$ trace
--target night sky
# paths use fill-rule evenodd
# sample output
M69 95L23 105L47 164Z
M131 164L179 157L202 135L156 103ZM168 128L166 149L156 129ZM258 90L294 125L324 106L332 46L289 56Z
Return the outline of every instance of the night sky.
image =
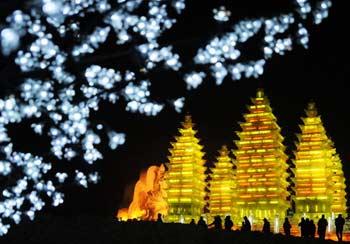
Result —
M180 75L170 71L156 70L148 75L153 80L151 92L153 98L175 98L185 94L186 104L183 113L178 113L170 108L166 108L157 117L149 117L125 112L122 105L103 104L93 118L106 123L114 130L127 133L126 143L115 151L105 150L105 158L97 164L103 178L100 183L86 190L72 186L66 189L66 203L57 209L46 209L47 213L63 215L76 214L94 214L109 215L115 213L118 207L126 205L128 199L123 192L128 186L130 190L138 178L141 171L152 165L167 162L168 150L186 112L191 114L206 154L205 158L210 166L217 155L217 150L226 143L232 150L235 131L239 130L238 122L243 120L243 113L247 112L246 105L250 104L250 97L255 96L257 88L262 87L269 98L275 115L281 128L289 154L294 148L295 134L299 132L300 117L304 115L304 109L310 100L315 101L327 132L334 142L342 160L346 178L350 177L350 153L349 140L350 136L349 89L347 84L350 76L349 47L350 40L345 22L349 22L341 0L333 2L329 18L311 30L310 36L309 51L300 46L283 56L275 56L268 62L264 74L258 79L245 79L238 81L231 81L228 76L221 86L216 86L213 79L208 79L195 91L187 91ZM211 39L215 33L225 32L231 24L245 17L272 16L292 9L292 4L276 3L281 1L249 1L193 1L175 27L164 35L161 42L174 44L176 51L186 58L190 58L198 48ZM78 71L90 62L112 67L119 65L136 65L138 57L132 52L127 52L126 57L117 55L120 50L109 50L109 46L104 46L98 55L82 60L81 66L69 67ZM0 56L0 96L12 93L21 80L18 70L4 58ZM28 128L13 128L12 136L16 139L18 148L43 154L49 151L46 138L36 140L37 145L33 146L33 135ZM212 20L211 10L213 6L220 6L222 2L231 9L233 17L231 23L220 26ZM2 0L0 4L0 17L3 24L4 17L17 8L24 8L22 1ZM259 49L253 39L247 54L254 57Z

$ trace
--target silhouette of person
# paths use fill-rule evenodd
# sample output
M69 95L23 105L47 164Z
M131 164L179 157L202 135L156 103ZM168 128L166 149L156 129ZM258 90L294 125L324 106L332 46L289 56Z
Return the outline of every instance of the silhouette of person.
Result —
M249 220L246 215L245 217L244 215L244 221L242 226L244 231L248 231L247 232L251 231L251 225Z
M305 237L310 237L310 222L309 218L306 218L305 223Z
M317 225L318 227L317 232L318 230L319 239L324 240L325 238L326 229L328 225L328 221L325 219L325 215L322 215L321 220L320 218Z
M336 219L335 218L336 233L338 240L338 241L342 241L343 232L343 228L345 223L345 219L343 218L341 214L340 213Z
M190 222L190 225L195 225L195 220L193 218Z
M300 227L301 237L306 237L306 222L304 218L302 216L301 221L298 225Z
M264 224L263 222L263 227L262 232L265 234L270 234L271 232L270 227L270 223L265 217L263 220Z
M160 213L158 213L157 218L157 223L163 223L162 216L162 214Z
M229 215L225 217L224 224L225 230L230 230L228 231L232 230L233 225L233 221L231 219Z
M290 236L291 225L288 219L289 218L285 218L285 220L283 224L283 226L284 232L286 236Z
M220 215L219 217L218 215L214 217L214 219L213 223L212 223L208 226L214 226L214 229L217 230L222 230L222 221L220 217Z
M207 225L203 217L201 216L197 224L200 228L207 229Z
M243 232L245 232L246 231L245 226L245 222L243 220L241 228L242 233Z
M313 220L310 220L309 225L309 235L311 238L315 238L316 228L316 226Z

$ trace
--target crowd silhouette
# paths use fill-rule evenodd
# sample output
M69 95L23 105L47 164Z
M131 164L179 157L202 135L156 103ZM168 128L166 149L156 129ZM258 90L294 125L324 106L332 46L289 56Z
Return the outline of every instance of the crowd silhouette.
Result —
M346 238L342 236L345 220L341 215L331 222L327 219L329 225L325 225L325 217L318 219L303 219L303 238L297 237L297 224L302 221L295 223L286 217L281 223L281 233L276 235L272 234L274 230L273 222L269 223L270 219L262 220L253 225L249 217L242 218L243 224L241 229L241 222L237 222L233 220L232 216L214 218L214 224L208 227L208 224L204 216L198 219L193 219L190 225L177 223L167 223L162 215L158 215L157 221L143 221L136 219L125 221L117 220L108 216L81 215L77 216L55 216L47 215L39 217L33 222L29 221L22 224L1 239L0 243L25 244L35 244L48 243L52 244L73 243L95 244L96 243L124 243L137 244L149 239L151 243L174 244L174 243L185 244L201 243L214 244L220 243L241 244L254 244L258 242L261 244L287 244L296 243L300 244L317 243L313 237L318 238L318 234L328 228L331 223L335 228L332 237L336 238L335 231L340 242ZM256 226L261 226L258 230ZM325 241L322 243L329 243Z
M316 230L316 226L313 220L301 218L301 222L297 225L300 227L301 235L302 237L309 238L315 238ZM319 239L324 240L326 235L326 231L329 224L327 220L323 214L322 217L318 220L317 227L317 232ZM336 231L336 235L338 239L338 241L342 241L343 233L343 228L345 223L345 219L343 218L341 214L339 214L337 218L335 220Z
M323 214L322 217L318 220L317 225L317 229L314 220L307 218L302 217L298 225L300 232L300 236L304 238L310 238L312 239L316 237L316 229L319 240L325 240L327 228L329 224L327 220ZM196 226L202 229L214 228L212 230L222 230L229 231L233 230L234 224L231 218L228 214L225 218L223 224L221 217L218 215L214 217L213 223L207 224L203 216L201 216L196 225L195 219L191 219L190 225ZM334 222L336 229L336 234L338 241L343 241L343 233L345 222L345 220L340 213ZM240 232L248 232L252 231L252 226L247 216L244 216L241 227ZM291 236L291 232L292 226L288 218L285 218L283 225L282 225L285 236ZM271 225L267 218L264 218L261 232L265 234L271 234ZM159 214L156 222L163 223L162 216L163 215Z
M200 217L197 223L197 226L202 229L207 229L211 227L215 230L222 230L229 231L233 230L234 224L230 215L226 216L224 220L224 227L222 222L221 217L218 215L214 217L214 221L208 225L203 217ZM300 229L300 233L301 237L306 238L316 238L316 226L313 220L308 218L302 218L298 225ZM325 239L328 223L328 221L323 214L322 217L318 220L317 225L317 233L320 240L324 240ZM343 229L345 222L345 220L340 213L335 220L336 231L336 235L339 241L342 241L343 235ZM247 216L244 216L240 232L251 232L252 228L251 224ZM291 232L292 226L288 218L285 218L283 225L283 231L286 236L291 236ZM263 221L262 233L267 234L271 234L271 225L267 218L264 218ZM195 220L191 219L190 225L196 225ZM158 220L159 218L161 222L161 215L158 215Z

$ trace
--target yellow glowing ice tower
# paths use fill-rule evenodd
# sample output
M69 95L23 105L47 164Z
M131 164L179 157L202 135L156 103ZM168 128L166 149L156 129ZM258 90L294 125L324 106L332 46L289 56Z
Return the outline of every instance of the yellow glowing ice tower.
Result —
M332 175L331 180L332 178L332 201L331 210L335 215L340 214L341 214L345 215L346 211L346 188L345 179L342 168L342 164L338 154L336 154L336 151L334 147L334 152L331 170L332 168Z
M296 194L295 199L297 216L304 215L314 218L324 214L329 217L337 213L345 213L346 208L345 203L345 181L340 160L333 145L333 142L327 137L326 132L314 103L309 103L306 112L306 117L302 119L303 123L300 127L302 132L298 136L297 149L295 153L295 190Z
M247 216L255 219L259 223L263 217L268 218L276 230L278 230L280 221L285 216L290 203L287 199L289 195L287 188L288 186L287 177L289 176L287 172L288 166L286 161L287 157L284 152L285 148L282 143L283 139L280 133L281 129L277 124L276 119L272 112L269 102L262 89L258 89L256 97L252 99L252 105L248 106L249 112L244 115L245 122L240 123L241 132L237 132L239 139L236 143L237 149L233 151L236 157L236 162L237 206L239 217Z
M234 194L234 189L235 185L234 178L234 165L231 158L229 156L229 152L226 146L223 146L219 152L220 155L218 156L217 161L214 166L211 170L209 186L210 193L209 194L209 210L211 217L218 215L223 218L230 214L230 216L234 215L234 201L236 200Z
M186 223L190 222L192 218L198 220L202 213L205 205L205 190L206 186L205 179L206 177L203 156L202 147L199 143L199 139L195 137L196 132L193 127L191 116L187 115L181 129L179 129L180 135L175 138L175 142L171 143L172 147L170 150L169 163L167 164L168 168L168 172L166 177L167 185L167 199L169 206L169 210L167 218L167 222L182 222Z

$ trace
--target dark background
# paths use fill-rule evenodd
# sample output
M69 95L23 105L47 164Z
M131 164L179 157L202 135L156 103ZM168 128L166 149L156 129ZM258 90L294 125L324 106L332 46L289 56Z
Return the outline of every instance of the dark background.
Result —
M243 119L243 114L247 111L245 106L250 103L250 97L254 96L258 87L263 87L270 100L275 115L281 128L289 154L294 149L295 133L299 132L300 117L304 115L304 110L308 101L312 99L316 102L327 132L332 138L341 157L346 178L350 175L350 155L348 139L350 138L349 89L347 85L350 67L348 50L349 46L348 27L345 28L348 19L342 5L343 1L333 1L333 6L330 11L330 16L319 26L311 27L309 51L299 47L283 56L277 56L268 61L264 75L257 79L245 79L238 81L231 81L228 77L220 87L211 78L194 91L186 92L184 83L176 73L157 70L149 74L152 79L152 94L155 99L167 97L175 98L186 94L186 105L184 110L191 113L206 154L208 165L212 164L220 147L225 143L232 149L236 131L240 129L237 122ZM103 104L99 112L93 115L94 119L105 121L111 128L127 133L127 142L116 151L105 150L105 157L97 166L103 178L97 186L92 186L88 190L71 186L66 189L65 205L55 209L47 208L46 213L57 215L79 215L83 214L100 215L113 215L120 206L125 207L130 199L123 193L127 187L130 193L141 171L153 164L166 163L170 142L176 134L184 115L167 108L156 117L148 117L125 112L122 105ZM197 49L205 43L216 33L227 30L229 24L220 26L212 20L211 10L213 6L220 6L223 2L232 12L232 23L246 17L272 16L282 12L288 12L294 5L280 1L235 1L192 1L177 25L162 38L162 43L174 43L175 49L184 57L191 57ZM0 92L2 96L10 94L21 81L13 61L0 56ZM15 130L11 135L16 139L18 148L43 154L49 151L47 139L39 139L33 149L26 146L33 145L32 140L33 133L23 129ZM2 0L0 4L0 13L1 23L4 23L4 18L15 9L29 8L22 1ZM89 57L92 62L112 67L120 61L118 55L108 58L112 51L103 46L98 61L94 62L94 57ZM255 55L252 47L248 55ZM81 66L76 66L76 71L83 70ZM129 53L132 58L134 53Z

